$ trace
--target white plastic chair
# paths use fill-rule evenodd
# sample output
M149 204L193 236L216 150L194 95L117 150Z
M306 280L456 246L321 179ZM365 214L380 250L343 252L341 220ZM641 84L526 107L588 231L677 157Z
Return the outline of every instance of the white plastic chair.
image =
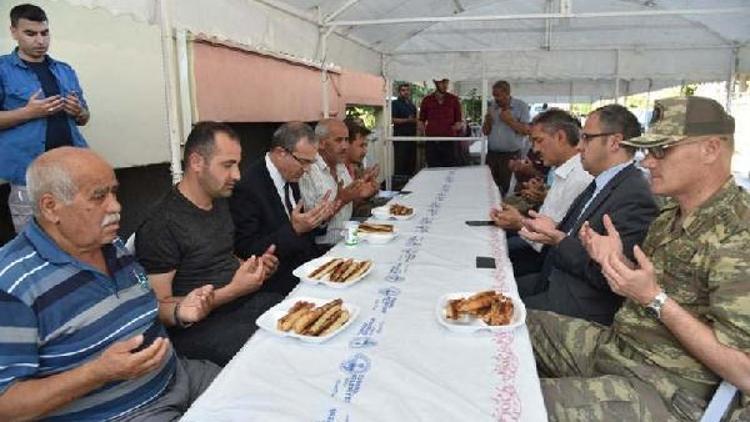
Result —
M725 415L738 390L735 386L724 380L719 386L713 396L708 406L701 419L701 422L719 422Z

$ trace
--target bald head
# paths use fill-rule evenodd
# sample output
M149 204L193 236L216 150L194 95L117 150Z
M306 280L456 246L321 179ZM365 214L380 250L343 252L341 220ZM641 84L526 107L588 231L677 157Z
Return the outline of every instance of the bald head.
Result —
M331 136L331 132L334 132L342 128L346 129L345 124L341 121L331 118L326 118L328 119L323 119L318 122L315 128L315 137L317 141L321 140L326 139Z
M319 153L330 166L337 163L344 163L346 159L346 155L348 144L348 130L346 125L342 121L333 119L324 119L319 121L315 129L315 136L319 143Z
M45 194L50 194L63 203L70 204L82 184L87 180L105 175L111 175L113 170L105 160L89 149L69 147L60 147L44 153L34 160L27 170L26 175L27 188L35 216L40 217L40 199Z

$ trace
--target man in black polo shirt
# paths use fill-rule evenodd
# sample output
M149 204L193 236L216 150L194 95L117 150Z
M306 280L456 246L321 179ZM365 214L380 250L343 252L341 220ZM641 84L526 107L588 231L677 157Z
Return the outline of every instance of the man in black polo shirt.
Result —
M227 199L240 178L239 162L241 157L239 138L233 130L225 125L213 122L200 122L194 127L185 145L185 177L153 210L136 235L136 255L148 273L151 284L160 304L160 313L175 347L180 354L189 358L210 360L222 366L226 364L257 329L255 322L258 316L283 298L279 293L259 291L266 279L275 272L278 262L274 255L275 245L269 245L261 257L249 256L243 263L233 253L234 229ZM180 305L194 298L209 302L208 312L198 312L193 308Z
M392 108L393 136L416 136L417 126L417 109L411 99L411 91L409 83L403 83L398 86L399 95L397 99L392 102ZM416 143L412 141L398 141L393 143L394 147L394 172L396 176L400 176L406 178L411 177L415 173L416 161Z

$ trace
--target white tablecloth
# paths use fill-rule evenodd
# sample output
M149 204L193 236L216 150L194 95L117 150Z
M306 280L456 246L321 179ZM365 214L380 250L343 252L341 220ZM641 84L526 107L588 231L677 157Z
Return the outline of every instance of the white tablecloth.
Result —
M338 289L301 283L290 296L342 298L361 307L360 316L344 331L324 344L310 344L258 331L185 415L183 421L349 421L545 421L546 415L527 330L523 326L511 332L494 334L458 334L445 330L436 319L437 299L446 293L494 288L517 295L511 267L508 261L503 232L491 227L468 227L465 220L486 220L491 205L499 202L499 194L486 167L466 167L457 169L423 170L404 188L414 193L393 200L415 208L416 216L412 220L395 222L400 232L399 237L387 245L370 245L364 242L352 247L338 245L328 254L373 259L375 268L364 280L348 288ZM499 266L496 270L476 269L476 256L494 256Z

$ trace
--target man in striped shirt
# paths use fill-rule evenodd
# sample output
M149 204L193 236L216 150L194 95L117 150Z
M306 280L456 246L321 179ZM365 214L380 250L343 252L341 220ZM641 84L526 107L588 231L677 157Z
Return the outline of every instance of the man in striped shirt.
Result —
M26 179L35 217L21 234L0 250L0 420L34 419L65 420L172 420L178 417L209 384L219 370L214 364L177 359L159 320L158 305L144 272L117 238L120 206L115 196L117 184L113 170L103 159L89 150L62 147L43 154L29 166ZM205 305L199 298L182 305L199 310Z

